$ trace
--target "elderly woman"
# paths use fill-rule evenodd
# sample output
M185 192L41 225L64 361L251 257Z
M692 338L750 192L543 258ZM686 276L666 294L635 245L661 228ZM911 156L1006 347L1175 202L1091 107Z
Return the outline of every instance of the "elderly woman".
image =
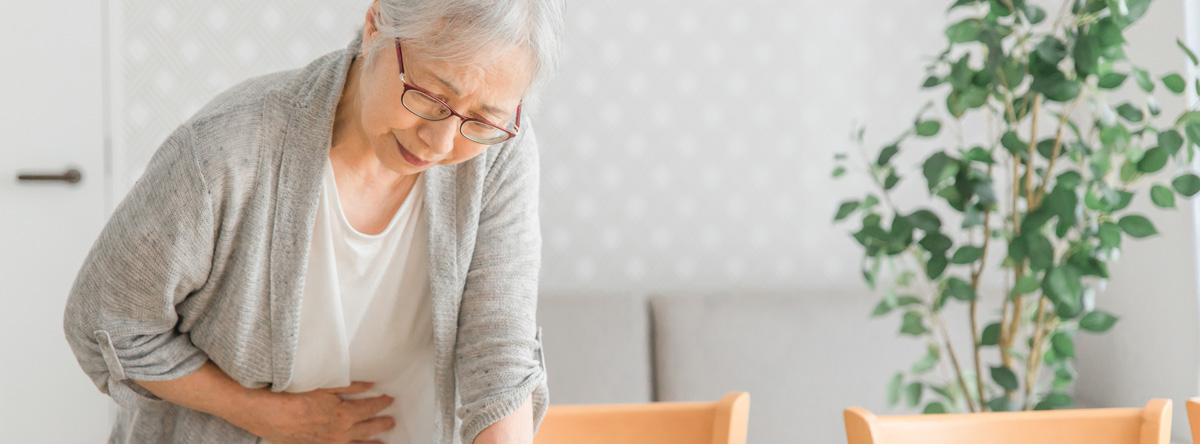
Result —
M520 105L552 74L561 42L561 0L377 0L369 7L361 33L347 46L298 69L249 80L220 95L166 138L142 176L109 220L77 277L65 313L65 334L86 374L121 407L109 442L164 443L453 443L530 443L548 403L546 377L535 313L540 254L538 215L538 147Z

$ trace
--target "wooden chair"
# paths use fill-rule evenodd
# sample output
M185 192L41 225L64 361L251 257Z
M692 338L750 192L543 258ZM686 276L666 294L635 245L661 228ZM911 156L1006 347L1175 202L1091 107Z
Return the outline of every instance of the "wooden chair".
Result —
M741 444L746 442L750 396L744 392L732 392L716 402L683 402L613 405L550 406L534 440L535 444Z
M877 416L864 409L856 407L845 410L844 419L849 444L1040 444L1169 444L1172 405L1169 399L1153 399L1143 408L1119 408L993 413ZM1190 420L1195 424L1195 416Z
M1200 438L1200 397L1192 398L1186 401L1186 409L1191 433L1194 443L1200 443L1197 439Z

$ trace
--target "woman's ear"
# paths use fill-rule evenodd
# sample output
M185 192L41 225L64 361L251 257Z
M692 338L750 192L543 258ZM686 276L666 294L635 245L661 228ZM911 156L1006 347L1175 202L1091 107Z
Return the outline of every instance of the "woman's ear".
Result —
M370 42L377 38L379 31L376 22L379 6L379 0L374 0L366 12L363 30L363 41L361 51L361 53L365 55Z

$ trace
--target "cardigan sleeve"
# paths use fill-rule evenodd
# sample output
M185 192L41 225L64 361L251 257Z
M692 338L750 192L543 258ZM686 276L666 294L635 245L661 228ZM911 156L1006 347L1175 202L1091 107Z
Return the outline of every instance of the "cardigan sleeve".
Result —
M533 431L537 430L548 406L548 391L539 330L535 324L541 245L538 205L538 149L531 126L527 126L520 139L503 146L484 183L484 192L475 248L467 275L461 302L456 350L456 377L461 403L457 413L462 420L461 434L464 444L471 444L482 430L515 411L531 396L533 405Z
M214 234L212 209L207 190L192 149L190 131L185 125L171 134L158 149L141 177L114 212L88 254L70 291L64 314L64 329L67 341L84 371L100 390L122 406L135 407L140 404L165 402L130 380L158 381L174 379L193 373L208 357L190 341L188 334L177 330L178 317L175 307L207 280L212 261Z

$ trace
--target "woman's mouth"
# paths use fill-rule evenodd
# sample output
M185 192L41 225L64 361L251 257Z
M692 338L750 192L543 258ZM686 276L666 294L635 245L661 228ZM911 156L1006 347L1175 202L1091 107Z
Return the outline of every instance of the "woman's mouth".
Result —
M397 147L402 157L409 163L414 166L420 167L427 165L432 162L428 161L422 160L411 153L397 140L396 141Z

